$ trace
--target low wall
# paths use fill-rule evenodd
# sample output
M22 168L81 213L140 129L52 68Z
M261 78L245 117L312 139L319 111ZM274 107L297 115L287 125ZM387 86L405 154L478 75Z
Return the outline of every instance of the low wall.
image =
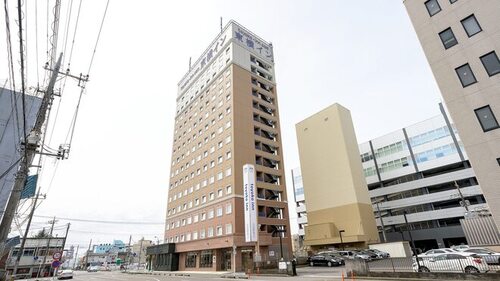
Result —
M457 273L432 273L402 272L368 272L368 274L363 276L370 277L376 277L380 278L384 277L395 278L399 279L402 278L418 279L435 280L500 280L500 274L498 273L469 274ZM362 275L357 274L361 277Z

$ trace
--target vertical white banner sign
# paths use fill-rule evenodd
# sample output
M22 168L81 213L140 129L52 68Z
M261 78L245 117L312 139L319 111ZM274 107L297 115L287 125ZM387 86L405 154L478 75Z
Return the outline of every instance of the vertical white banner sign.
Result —
M250 164L243 165L243 184L244 206L245 232L245 242L257 242L258 238L257 211L257 201L256 194L257 190L255 184L255 170L254 166Z

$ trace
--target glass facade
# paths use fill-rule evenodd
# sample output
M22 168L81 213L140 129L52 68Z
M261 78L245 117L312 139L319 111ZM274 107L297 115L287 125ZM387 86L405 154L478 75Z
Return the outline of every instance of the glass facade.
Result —
M410 143L412 147L416 147L417 146L446 137L451 135L447 126L443 126L443 127L428 131L422 134L414 136L409 138Z

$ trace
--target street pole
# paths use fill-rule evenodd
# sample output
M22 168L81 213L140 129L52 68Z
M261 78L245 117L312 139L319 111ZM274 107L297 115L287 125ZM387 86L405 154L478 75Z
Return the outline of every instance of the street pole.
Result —
M343 251L345 250L344 247L343 239L342 234L343 232L344 234L345 230L339 230L339 233L341 242L341 246Z
M7 238L21 196L21 193L25 185L27 174L28 176L29 168L35 155L38 144L38 140L40 137L42 131L42 127L46 120L46 115L49 104L54 91L54 88L59 71L62 59L62 53L61 53L51 75L49 83L42 100L35 124L30 134L30 138L24 140L24 147L25 153L16 176L15 182L5 209L0 226L0 243L4 243ZM38 139L30 139L34 136L38 136Z
M139 253L138 268L139 270L140 268L141 262L142 248L144 237L141 239Z
M460 187L456 181L455 180L454 185L456 188L458 192L461 199L461 201L463 205L467 212L468 214L469 210L468 205L467 206L466 201L460 189Z
M282 233L280 230L279 234L280 246L280 253L281 255L280 258L281 256L280 260L283 261L283 254L282 239Z
M62 248L61 257L62 257L63 252L64 254L64 250L66 243L67 238L69 231L70 227L70 223L68 223L66 231L64 240L63 241Z
M92 239L90 239L89 245L88 249L86 253L85 264L85 270L87 267L89 253L91 246L92 243Z
M128 247L127 256L127 260L126 271L128 270L130 262L130 258L131 246L132 235L130 235L129 238Z
M414 241L412 237L411 230L410 230L407 218L407 213L406 209L403 213L404 218L405 220L405 224L409 235L412 248L413 252L414 255L417 263L418 272L420 272L420 264L418 258Z
M31 209L28 220L24 235L22 240L20 248L17 254L13 271L12 275L15 276L17 273L17 269L19 265L20 260L23 253L26 241L28 237L29 231L31 224L33 215L36 208L36 206L39 196L40 191L39 189L33 203L33 207Z
M50 242L53 232L54 225L56 221L54 216L53 221L49 221L50 224L51 222L51 228L49 236L47 240L46 250L43 258L43 262L40 264L39 269L37 273L37 278L41 277L39 276L43 265L44 269L45 267L46 258L49 253ZM50 268L49 270L49 275L50 273Z
M383 239L383 243L385 243L387 241L385 227L382 216L381 215L380 207L379 206L379 202L376 203L376 204L379 218L381 223Z
M75 257L75 261L74 261L72 269L75 269L78 258L79 246L78 244L77 247L76 253L74 259Z

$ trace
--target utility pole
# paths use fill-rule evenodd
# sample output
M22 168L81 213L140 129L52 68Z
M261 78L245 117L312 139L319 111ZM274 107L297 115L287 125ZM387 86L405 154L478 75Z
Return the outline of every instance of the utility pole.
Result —
M89 246L87 252L86 251L85 266L84 264L85 268L83 269L87 269L86 268L88 261L89 252L91 247L92 241L92 239L90 239Z
M461 201L463 205L463 206L466 210L468 214L469 211L469 208L467 204L467 202L464 197L460 189L460 187L456 181L455 180L454 185L456 188L461 199Z
M53 234L53 231L54 225L56 221L55 216L52 221L49 221L50 224L51 222L51 228L49 236L47 240L46 250L43 258L43 262L40 264L39 269L37 273L37 277L35 278L39 278L40 276L42 266L46 267L45 266L46 258L49 252L50 245L50 241ZM49 271L50 273L50 270Z
M39 196L40 191L39 189L33 203L33 207L31 209L28 220L24 235L22 239L21 245L16 257L15 263L12 275L14 276L17 274L17 270L21 257L23 253L26 241L28 237L29 230L31 225L32 218L34 213Z
M144 238L144 237L141 239L139 253L138 268L140 270L141 261L142 249Z
M76 253L74 258L75 260L73 264L72 270L73 269L75 269L78 258L79 246L78 244L77 247Z
M23 148L25 151L23 159L18 170L13 188L5 209L4 215L0 224L0 243L4 243L7 238L21 195L21 193L24 188L29 169L35 155L42 131L42 127L46 120L47 110L52 96L54 92L54 88L61 64L62 58L62 53L61 53L54 68L47 88L43 97L37 117L33 128L26 140L24 140Z
M379 206L379 202L376 203L376 204L379 218L381 223L383 238L383 243L385 243L387 241L385 227Z
M66 245L66 240L68 240L69 227L71 226L71 223L68 222L68 227L66 229L66 234L64 235L63 246L62 244L61 258L63 257L64 249L64 248ZM57 275L57 271L60 269L57 267L56 268L54 271L54 276Z
M404 210L403 214L405 222L405 225L409 235L410 240L413 253L414 256L417 264L418 272L420 272L420 264L417 251L415 245L412 235L407 218L407 212L408 211Z
M127 271L130 263L130 259L131 245L132 235L130 235L129 238L128 246L127 257L127 264L126 269Z

